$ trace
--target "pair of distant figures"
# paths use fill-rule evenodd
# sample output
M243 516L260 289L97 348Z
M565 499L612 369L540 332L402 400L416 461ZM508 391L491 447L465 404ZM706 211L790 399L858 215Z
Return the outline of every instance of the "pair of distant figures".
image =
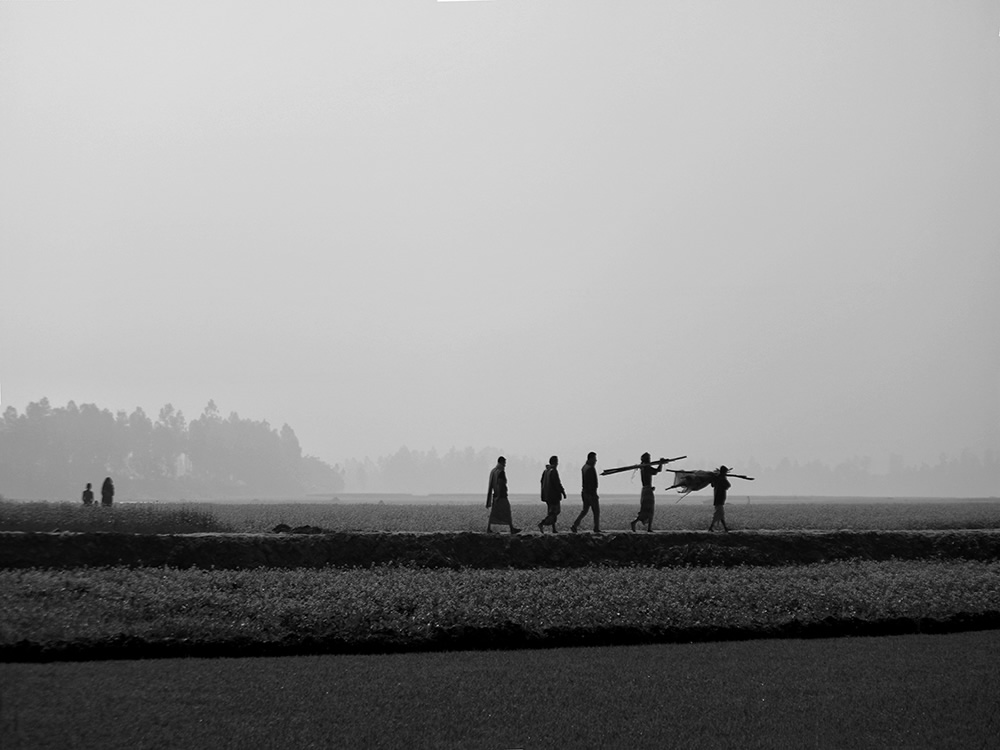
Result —
M505 471L506 459L501 455L490 475L486 501L486 506L490 511L486 532L492 532L492 524L509 526L511 534L517 534L521 530L513 525ZM547 514L538 524L539 531L544 535L546 526L551 526L552 532L557 534L556 521L561 511L561 501L567 497L558 472L558 456L551 456L542 474L540 498L547 506ZM575 534L577 530L589 511L593 513L594 533L600 533L600 510L598 490L598 475L596 469L597 456L595 452L589 452L585 463L581 468L581 494L583 508L569 529ZM662 465L654 465L648 452L641 455L639 468L641 481L640 507L637 517L630 524L631 531L635 532L637 524L644 523L647 532L651 532L655 506L654 488L652 484L652 476L662 471ZM714 489L714 515L708 531L715 531L716 524L720 524L723 530L729 532L725 522L724 507L727 492L731 485L726 476L730 468L721 465L710 482ZM658 463L666 462L665 458Z
M104 481L101 488L101 506L112 506L115 492L114 484L111 478L107 477ZM94 494L91 483L87 483L82 495L82 501L85 506L89 506L94 504Z

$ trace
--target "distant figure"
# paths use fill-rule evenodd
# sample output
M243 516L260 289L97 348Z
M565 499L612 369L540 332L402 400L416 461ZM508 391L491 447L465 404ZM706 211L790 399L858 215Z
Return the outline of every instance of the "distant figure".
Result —
M636 519L630 523L631 530L635 532L637 523L645 523L647 532L651 532L655 506L654 488L651 483L652 476L662 471L662 466L654 466L650 464L650 453L643 453L640 459L640 476L642 486L640 500L640 509Z
M726 475L730 471L729 467L723 465L718 468L717 476L710 482L714 489L714 514L709 529L710 532L714 532L716 523L721 523L724 532L728 533L728 528L725 519L724 507L726 500L728 489L732 486Z
M497 460L497 464L490 474L486 503L486 507L491 509L486 530L488 534L492 532L491 524L509 525L511 535L519 533L520 529L513 527L505 470L506 458L500 455Z
M597 456L595 452L589 452L585 464L581 467L582 481L581 495L583 504L582 510L571 527L571 531L576 533L581 522L585 517L589 510L593 510L594 533L600 533L600 511L598 491L598 475L596 471Z
M82 494L82 501L85 506L89 506L93 504L94 498L94 494L92 490L92 483L87 483L85 489Z
M114 485L110 477L106 477L102 485L101 492L101 505L109 507L112 505L115 491Z
M561 509L561 500L567 497L560 479L557 468L558 464L558 457L552 455L541 477L541 500L547 504L548 514L538 524L539 531L544 534L544 526L551 525L553 533L557 533L556 521Z

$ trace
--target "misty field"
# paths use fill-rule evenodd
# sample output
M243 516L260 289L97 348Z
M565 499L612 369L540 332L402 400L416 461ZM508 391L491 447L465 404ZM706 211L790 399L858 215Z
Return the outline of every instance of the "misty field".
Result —
M482 503L415 504L411 503L126 503L107 508L69 503L0 501L0 531L106 531L153 534L211 532L254 533L271 531L276 525L312 526L331 531L386 532L485 531L488 512ZM891 503L833 502L814 501L798 503L729 503L726 514L731 528L761 530L851 530L1000 529L1000 501ZM680 503L658 502L654 530L704 530L713 515L709 504L687 500ZM609 502L602 507L602 529L624 531L635 517L637 506ZM545 514L544 504L523 502L512 505L514 522L525 531L537 533L536 524ZM565 533L581 508L579 501L564 501L559 527ZM580 527L584 531L592 530L592 518L589 514Z

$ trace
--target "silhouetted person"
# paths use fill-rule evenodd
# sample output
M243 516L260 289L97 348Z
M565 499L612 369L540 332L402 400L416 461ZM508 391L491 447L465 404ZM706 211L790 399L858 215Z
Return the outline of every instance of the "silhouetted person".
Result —
M93 504L94 498L94 494L92 490L92 483L87 483L85 489L82 494L82 501L85 506L89 506Z
M600 533L600 511L598 491L598 475L596 471L596 464L597 456L595 452L589 452L585 464L581 467L582 481L582 487L581 494L583 505L582 511L571 526L571 531L576 533L581 522L585 517L589 510L593 510L594 528L594 533Z
M110 477L106 477L101 488L101 505L110 507L112 505L115 492L114 485Z
M725 521L724 507L727 496L727 491L732 486L727 477L729 467L723 465L719 467L716 478L712 480L711 484L714 489L714 513L709 529L710 532L714 532L716 523L720 523L724 531L728 533L728 528Z
M496 524L509 526L511 535L519 533L520 529L513 527L505 470L506 459L501 455L497 461L497 466L490 472L489 483L486 501L486 507L491 509L486 530L488 534L492 532L491 525Z
M558 464L558 456L551 456L548 464L543 472L541 479L541 499L546 502L548 511L546 516L538 525L540 532L544 534L544 526L551 525L553 533L557 533L556 521L561 509L561 500L567 497L560 479L557 468Z
M631 531L636 531L636 523L645 523L647 532L651 532L655 506L654 488L651 483L653 475L661 472L663 466L654 466L650 464L650 453L643 453L640 459L640 476L642 486L640 500L640 509L636 519L630 523Z

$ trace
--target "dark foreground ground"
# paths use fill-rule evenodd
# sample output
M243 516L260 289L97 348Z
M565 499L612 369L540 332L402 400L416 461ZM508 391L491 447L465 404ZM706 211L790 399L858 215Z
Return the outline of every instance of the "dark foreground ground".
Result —
M842 560L937 559L1000 560L1000 530L988 529L901 531L739 531L727 534L701 531L617 532L602 534L516 535L457 532L325 532L305 526L303 533L253 533L140 534L109 532L0 532L0 568L68 568L99 566L177 567L215 569L357 567L391 564L433 568L522 569L545 567L581 567L594 564L618 566L739 565L792 565Z
M6 750L53 748L292 748L963 748L995 748L1000 737L1000 631L961 634L512 651L233 659L196 659L0 665L0 745Z

